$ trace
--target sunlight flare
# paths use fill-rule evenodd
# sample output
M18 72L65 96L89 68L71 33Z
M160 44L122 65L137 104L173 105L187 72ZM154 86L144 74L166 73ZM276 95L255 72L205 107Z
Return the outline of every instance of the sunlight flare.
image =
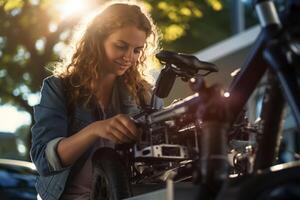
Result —
M60 18L64 19L73 15L82 13L83 12L87 9L87 5L86 1L82 0L65 0L64 2L57 6L57 7L59 11L61 14Z

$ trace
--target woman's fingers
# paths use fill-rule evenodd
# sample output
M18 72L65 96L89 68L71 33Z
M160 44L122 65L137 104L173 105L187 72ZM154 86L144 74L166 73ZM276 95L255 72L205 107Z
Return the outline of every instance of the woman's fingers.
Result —
M128 122L120 120L119 123L120 123L118 127L121 131L122 129L122 133L126 134L126 136L128 136L131 140L135 141L133 140L136 140L137 136L137 134L135 130L133 129L131 128L133 127L128 128L128 127L133 125L128 124L131 122Z
M106 139L108 139L116 143L122 143L122 142L117 136L112 133L111 133L107 135Z
M119 128L113 127L112 128L111 132L118 140L118 141L122 143L127 142L131 142L132 140L127 134L123 134L125 133L119 130L117 129Z
M122 124L123 128L126 128L129 134L131 134L134 139L137 137L138 133L138 131L134 123L128 116L124 115L118 115L118 118L117 118L120 122Z
M95 124L97 128L97 132L101 138L102 137L103 137L113 141L117 143L131 142L136 140L138 137L138 130L135 125L133 121L127 116L122 114L120 114L109 119L101 121L99 121Z

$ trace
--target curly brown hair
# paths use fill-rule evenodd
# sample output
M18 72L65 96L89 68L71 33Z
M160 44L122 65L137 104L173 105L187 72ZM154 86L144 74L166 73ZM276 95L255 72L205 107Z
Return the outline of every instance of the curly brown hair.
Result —
M147 78L145 71L147 67L151 67L149 63L153 62L153 55L158 49L159 34L150 16L142 9L141 5L135 4L124 3L118 2L120 3L110 3L104 7L104 9L94 17L85 30L81 38L76 42L76 46L72 55L69 63L56 66L53 74L62 78L68 89L68 103L72 104L80 102L87 104L96 93L97 80L101 77L101 63L103 63L103 54L104 56L103 46L104 40L112 33L116 30L132 24L146 33L147 37L146 43L137 62L136 66L129 68L123 76L123 81L129 92L137 104L141 104L141 95L144 100L149 101L152 87Z

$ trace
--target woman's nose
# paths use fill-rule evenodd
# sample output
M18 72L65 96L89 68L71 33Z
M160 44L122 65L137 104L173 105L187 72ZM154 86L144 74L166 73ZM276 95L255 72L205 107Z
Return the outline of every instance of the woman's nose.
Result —
M129 49L130 50L127 50L123 56L123 60L128 62L133 60L133 51Z

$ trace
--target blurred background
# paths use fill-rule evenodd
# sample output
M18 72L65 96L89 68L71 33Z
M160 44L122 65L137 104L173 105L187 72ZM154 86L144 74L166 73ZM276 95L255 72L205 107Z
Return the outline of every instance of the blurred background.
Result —
M33 122L33 112L32 108L39 100L39 91L41 87L42 80L51 73L46 69L54 62L59 61L60 55L68 44L78 22L90 13L95 11L106 1L100 0L0 0L0 135L0 158L8 158L22 160L29 160L28 152L30 145L30 128ZM193 54L202 60L214 62L219 66L220 72L208 78L209 82L221 82L226 87L231 79L231 72L240 67L245 56L259 31L255 14L250 1L243 0L166 0L162 1L156 0L142 1L151 14L161 31L163 36L161 45L163 49ZM167 106L174 98L183 98L192 93L179 79L175 84L170 95L165 101ZM285 5L285 0L276 0L278 9L283 9ZM253 103L253 118L255 118L257 106Z

